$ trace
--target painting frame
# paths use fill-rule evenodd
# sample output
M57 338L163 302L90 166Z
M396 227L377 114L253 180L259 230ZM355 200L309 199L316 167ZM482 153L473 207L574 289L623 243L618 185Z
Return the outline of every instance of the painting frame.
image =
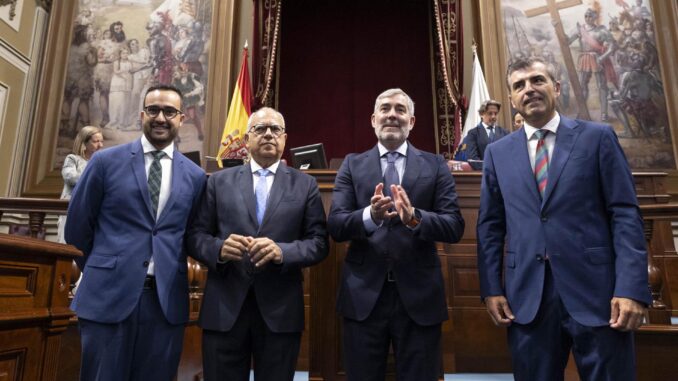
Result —
M55 197L60 193L63 183L59 169L54 164L54 160L59 127L59 121L65 86L70 44L73 34L73 26L78 10L78 2L54 2L51 9L43 65L43 73L38 84L40 89L34 110L28 154L22 181L21 197ZM239 47L237 46L239 5L237 0L219 0L212 3L211 39L209 47L210 51L207 73L208 78L204 120L205 130L205 138L202 143L205 155L216 151L220 140L221 129L226 118L227 111L222 94L229 94L234 80L231 75L233 64L237 65Z
M666 26L678 24L678 3L658 0L649 0L655 25L655 37L659 63L661 68L661 79L664 84L664 92L671 135L673 157L678 158L676 147L678 128L676 128L678 121L678 89L675 85L678 80L678 69L669 63L678 61L678 31ZM505 76L508 59L505 45L507 28L504 24L502 6L510 0L481 0L479 4L479 14L482 27L480 31L480 49L483 67L490 93L504 101L509 100L509 95L505 80ZM658 169L668 173L671 193L678 193L678 171L674 169ZM503 121L511 121L511 109L507 107L502 110ZM583 5L588 3L584 0Z

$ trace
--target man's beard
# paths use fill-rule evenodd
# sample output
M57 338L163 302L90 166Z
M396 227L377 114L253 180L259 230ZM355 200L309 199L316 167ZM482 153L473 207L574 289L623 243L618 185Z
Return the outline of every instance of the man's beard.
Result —
M112 31L112 39L116 42L120 43L125 41L126 39L125 32L123 31L118 32Z

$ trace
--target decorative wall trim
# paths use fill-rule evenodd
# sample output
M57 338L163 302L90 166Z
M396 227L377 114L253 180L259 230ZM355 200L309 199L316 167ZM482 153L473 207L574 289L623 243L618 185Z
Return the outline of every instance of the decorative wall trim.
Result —
M0 126L4 126L5 124L5 117L9 95L9 87L3 83L0 82Z
M27 166L25 164L28 159L28 145L31 127L35 114L34 106L37 102L38 85L39 83L44 52L44 48L49 18L49 14L43 8L37 8L35 12L32 34L30 52L30 65L24 85L23 94L23 103L21 107L19 123L16 132L12 166L10 174L8 196L13 197L18 197L21 193L21 189Z
M16 49L10 45L4 40L0 39L0 58L1 58L7 61L12 65L24 73L28 72L30 65L30 60L22 54Z

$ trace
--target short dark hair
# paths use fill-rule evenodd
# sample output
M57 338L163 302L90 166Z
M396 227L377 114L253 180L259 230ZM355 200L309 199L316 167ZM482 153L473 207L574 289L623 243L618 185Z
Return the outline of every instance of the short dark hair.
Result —
M145 108L145 101L147 96L150 92L158 90L161 91L172 91L178 94L180 98L180 99L183 103L183 95L181 91L176 87L172 85L165 84L161 84L159 85L155 85L148 88L144 96L143 105Z
M497 101L493 100L485 100L481 105L478 110L479 114L484 114L489 106L496 106L498 112L501 108L501 104Z
M540 63L544 65L546 69L548 75L553 82L557 82L556 77L553 66L548 63L543 57L537 56L532 57L517 59L509 64L507 70L506 76L506 80L507 86L510 93L511 87L509 80L510 76L513 72L529 68L536 63Z

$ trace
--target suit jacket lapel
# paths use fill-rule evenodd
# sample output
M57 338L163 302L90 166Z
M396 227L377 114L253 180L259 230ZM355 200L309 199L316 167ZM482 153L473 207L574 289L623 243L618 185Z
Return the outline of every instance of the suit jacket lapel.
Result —
M553 156L549 165L548 178L547 186L545 190L544 201L542 207L545 205L553 191L566 164L579 134L578 124L573 120L561 116L561 120L556 135L556 140L554 148Z
M240 166L236 180L240 188L239 190L251 220L255 226L257 225L256 212L256 201L254 193L254 189L252 176L252 172L250 164L245 164L247 165Z
M168 200L163 209L162 213L158 216L157 221L158 225L172 209L172 208L177 198L177 194L180 193L180 187L184 182L183 175L184 177L184 157L175 149L172 160L172 170L170 192Z
M145 163L144 154L140 139L134 142L131 146L131 160L132 170L137 182L141 198L144 202L147 208L148 213L152 216L153 220L155 220L151 204L147 177L145 169Z
M489 137L486 130L482 122L478 124L478 137L479 145L487 145L489 141ZM496 135L496 130L495 133Z
M515 170L517 171L518 177L522 179L529 193L535 199L539 201L540 197L532 168L528 151L527 139L526 134L523 128L521 128L507 138L513 140L511 145L512 149L512 154L511 156L515 158Z
M401 186L407 191L405 192L410 192L413 188L415 183L421 172L420 167L421 166L420 159L420 151L415 148L412 144L408 142L408 148L407 153L406 164L404 173L403 178L401 181Z
M277 170L274 179L268 198L265 213L262 221L262 225L266 223L271 217L281 200L284 193L291 191L290 180L290 170L284 163L280 162Z

